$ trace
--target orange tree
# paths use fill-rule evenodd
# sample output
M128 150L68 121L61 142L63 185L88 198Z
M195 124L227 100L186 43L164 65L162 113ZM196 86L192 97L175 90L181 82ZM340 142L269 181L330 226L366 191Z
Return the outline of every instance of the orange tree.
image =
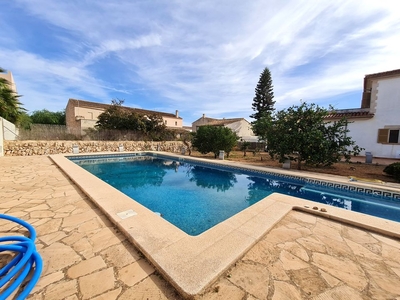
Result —
M317 105L303 102L300 106L292 106L285 110L281 110L274 114L269 114L265 115L253 124L259 134L260 138L267 141L269 153L273 159L276 155L280 162L290 159L298 163L297 168L300 169L302 161L312 165L322 165L327 166L339 161L343 158L347 161L351 158L351 155L358 155L363 149L356 145L352 138L348 135L349 131L347 128L348 121L344 118L338 121L332 122L326 122L326 116L332 112L332 108L328 109L322 108Z
M201 126L193 135L193 139L192 143L193 147L197 149L200 153L205 154L210 152L214 153L215 159L218 155L220 150L227 152L227 158L235 145L236 145L239 138L236 133L229 128L221 126L215 126L207 125L205 126Z

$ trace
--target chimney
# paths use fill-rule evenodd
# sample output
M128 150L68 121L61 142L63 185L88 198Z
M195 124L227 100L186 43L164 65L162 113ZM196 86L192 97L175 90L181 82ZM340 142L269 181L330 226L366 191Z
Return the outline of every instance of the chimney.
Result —
M179 111L177 109L175 113L177 119L178 117L179 119Z
M204 119L205 118L205 114L203 114L202 118Z

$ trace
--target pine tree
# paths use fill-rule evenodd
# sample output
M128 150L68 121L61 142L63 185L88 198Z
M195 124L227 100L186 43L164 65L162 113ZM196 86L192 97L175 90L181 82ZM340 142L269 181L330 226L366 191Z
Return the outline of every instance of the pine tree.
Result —
M270 70L266 67L261 74L256 88L255 89L255 96L253 99L252 109L256 112L250 116L257 121L264 115L274 110L273 105L274 107L275 101L273 101L273 97L274 98L272 81L271 76Z

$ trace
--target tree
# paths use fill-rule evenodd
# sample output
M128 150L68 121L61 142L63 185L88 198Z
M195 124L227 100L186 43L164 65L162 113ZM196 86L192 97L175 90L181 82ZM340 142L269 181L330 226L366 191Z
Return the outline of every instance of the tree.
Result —
M236 144L239 138L236 133L229 128L221 126L215 126L207 125L205 126L201 126L194 135L192 145L201 153L206 154L210 152L214 153L216 159L218 155L220 150L224 150L226 152L228 157L233 148Z
M343 158L347 161L351 158L351 155L358 155L363 149L356 145L348 134L349 130L347 128L348 121L344 118L338 121L332 122L326 122L325 117L333 111L331 107L329 111L314 104L309 105L304 102L299 106L293 106L285 110L282 110L273 115L265 116L258 121L256 125L261 132L263 132L262 138L268 141L268 147L271 157L278 156L280 162L290 159L298 162L297 168L301 169L301 162L304 161L308 164L329 166Z
M141 114L122 106L124 101L118 99L116 100L112 100L112 104L100 115L96 124L96 128L101 129L124 130L129 130L139 132L154 140L161 140L167 133L166 127L161 116L157 114L151 114L147 115Z
M42 110L34 111L30 116L32 123L39 124L47 124L60 125L64 125L66 124L65 119L65 111L52 112L45 109Z
M18 95L11 89L10 84L6 79L0 77L0 116L9 121L13 123L18 123L21 116L26 110L26 109L22 107L22 103L18 100L21 95ZM6 71L0 67L0 74Z
M256 112L249 117L253 117L256 121L260 119L263 115L271 113L274 109L273 107L275 103L273 100L274 97L273 88L270 70L266 67L261 74L257 85L255 89L255 97L253 98L252 109ZM256 135L258 135L256 131Z

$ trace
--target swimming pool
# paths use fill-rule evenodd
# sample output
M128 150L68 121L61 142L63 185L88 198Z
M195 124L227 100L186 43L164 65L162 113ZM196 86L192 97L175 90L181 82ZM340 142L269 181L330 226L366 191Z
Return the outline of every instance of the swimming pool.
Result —
M275 192L333 206L400 222L400 202L398 194L369 189L354 188L350 186L310 180L296 176L284 176L269 172L256 172L252 169L227 167L211 163L194 162L189 159L175 159L165 156L145 153L137 155L91 156L69 157L72 161L151 210L160 214L165 219L190 235L194 236L200 234Z

